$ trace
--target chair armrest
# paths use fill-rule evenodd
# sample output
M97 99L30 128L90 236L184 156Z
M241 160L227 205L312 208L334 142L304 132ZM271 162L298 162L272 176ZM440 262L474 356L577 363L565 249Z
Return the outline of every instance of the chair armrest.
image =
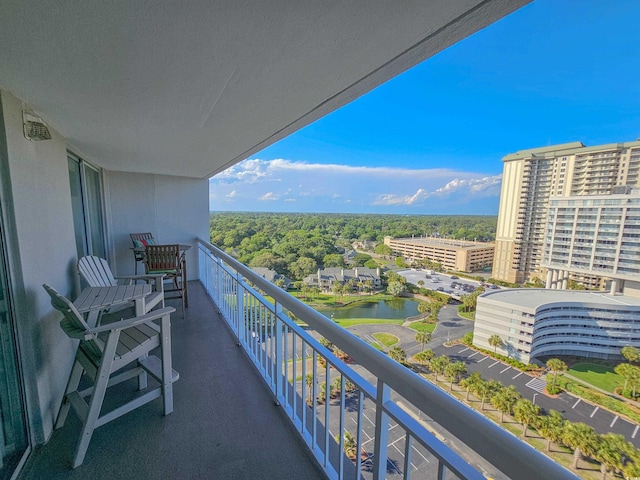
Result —
M103 332L107 332L118 329L122 330L137 326L138 325L159 319L176 311L174 307L166 307L161 309L156 310L144 315L114 322L87 330L85 334L98 334Z
M140 275L135 275L117 276L113 277L117 280L119 279L124 280L146 280L150 279L159 280L165 277L167 275L165 274L142 274Z

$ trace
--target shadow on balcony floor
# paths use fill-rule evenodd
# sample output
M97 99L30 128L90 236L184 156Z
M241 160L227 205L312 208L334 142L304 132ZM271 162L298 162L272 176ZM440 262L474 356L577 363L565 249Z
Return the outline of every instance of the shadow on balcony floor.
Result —
M88 479L180 478L185 479L303 479L326 478L281 410L275 405L271 394L250 363L199 283L189 282L190 304L183 319L177 300L167 301L177 309L172 316L173 363L181 378L174 385L174 412L166 417L162 416L161 399L156 400L96 430L92 439L83 465L74 470L69 467L79 429L77 417L71 411L64 427L54 432L48 443L35 451L20 478L25 479ZM117 394L132 394L137 384L132 379Z

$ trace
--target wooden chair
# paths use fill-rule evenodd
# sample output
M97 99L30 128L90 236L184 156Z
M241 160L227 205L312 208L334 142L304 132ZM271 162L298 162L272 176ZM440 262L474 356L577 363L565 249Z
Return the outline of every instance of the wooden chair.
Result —
M90 329L82 316L70 301L45 283L44 288L50 296L52 306L64 315L60 323L62 328L69 337L80 341L55 426L60 429L64 424L71 405L83 424L72 464L74 469L82 464L94 430L99 427L153 400L162 396L165 416L173 412L173 398L172 383L180 377L172 368L171 355L170 314L176 311L170 307L160 309L146 315L127 319ZM146 379L147 374L156 379L160 386L140 390L133 400L101 415L101 409L107 388L135 377ZM90 387L79 390L79 383L84 373L92 383ZM161 359L148 353L156 347L160 347ZM116 372L131 364L135 366L119 373Z
M130 237L132 241L134 248L133 252L135 259L135 272L137 275L138 262L144 261L145 249L147 245L151 245L159 243L155 239L152 233L148 232L143 233L130 233Z
M181 252L178 244L170 244L168 245L150 245L146 247L144 263L147 275L155 275L164 274L166 279L173 281L173 288L169 289L165 287L164 292L177 292L178 296L173 298L182 298L182 311L184 317L184 308L188 306L188 301L187 284L185 276L185 260Z
M142 280L153 284L153 292L145 298L145 309L144 313L147 313L160 303L164 309L164 274L148 275L138 275L114 277L108 264L105 259L94 256L84 256L78 262L78 271L87 284L92 287L118 286L117 280L124 280L126 285L130 285L139 280ZM109 312L113 313L114 309Z

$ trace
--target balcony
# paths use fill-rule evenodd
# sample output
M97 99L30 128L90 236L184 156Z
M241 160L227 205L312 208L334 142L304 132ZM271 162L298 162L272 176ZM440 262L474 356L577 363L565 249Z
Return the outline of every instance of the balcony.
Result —
M274 398L260 378L199 282L189 282L189 306L183 319L177 301L167 301L178 310L172 317L173 363L181 378L174 386L175 412L163 418L161 401L153 402L97 429L93 436L83 465L74 470L69 467L80 425L74 413L70 414L64 427L54 432L49 442L35 452L20 479L63 478L68 479L153 478L226 479L230 478L315 479L325 478L322 471L279 409L274 406ZM134 380L119 391L110 393L123 395L133 392L136 386Z
M128 478L349 478L378 479L385 478L442 479L447 478L484 479L484 472L493 469L493 477L522 479L553 478L575 478L572 474L428 382L373 348L207 243L200 241L198 254L201 283L190 282L190 305L185 317L173 314L173 365L182 375L175 387L175 410L170 416L162 417L160 404L150 404L96 430L83 466L69 471L69 460L79 424L73 416L32 458L21 478L121 478L124 471ZM308 331L288 318L294 315L348 354L355 363L346 364L325 348ZM347 430L353 437L357 451L365 452L352 461L343 454L345 437L336 433ZM340 387L325 409L322 383ZM441 434L430 433L436 426L446 428L447 442L443 443ZM135 380L118 393L125 395L135 389ZM408 408L419 408L419 415L409 414ZM275 299L268 302L260 291ZM458 452L448 446L458 444ZM324 369L323 361L332 368Z

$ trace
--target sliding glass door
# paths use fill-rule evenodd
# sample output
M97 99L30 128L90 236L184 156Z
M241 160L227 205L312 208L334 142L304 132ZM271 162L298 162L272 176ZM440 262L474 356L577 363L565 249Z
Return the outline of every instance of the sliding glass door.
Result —
M106 258L106 246L104 230L104 219L102 201L102 190L101 171L73 155L69 153L68 161L75 234L78 258L87 255L93 255Z
M25 407L18 360L17 342L14 321L11 310L11 305L8 284L6 257L4 238L4 226L0 215L0 479L9 479L13 474L28 446L28 439L26 427Z

